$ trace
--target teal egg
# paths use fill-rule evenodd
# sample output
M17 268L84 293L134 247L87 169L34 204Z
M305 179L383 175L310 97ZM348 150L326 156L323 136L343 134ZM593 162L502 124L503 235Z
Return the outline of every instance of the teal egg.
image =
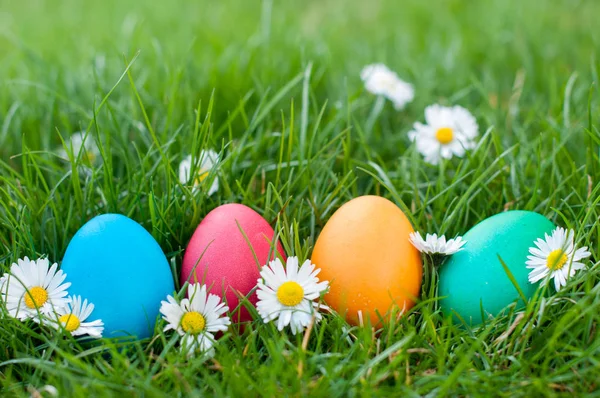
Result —
M517 300L520 307L524 305L517 290L497 257L500 256L512 274L527 300L532 296L537 288L537 284L529 284L528 277L530 270L525 267L530 248L538 238L543 238L545 233L550 234L555 227L548 219L538 213L526 211L508 211L488 218L476 225L462 237L467 241L463 250L451 256L439 269L439 293L441 310L446 314L453 314L456 320L459 315L467 324L476 325L482 322L482 310L485 317L499 315L504 308Z
M159 311L161 301L174 292L174 282L168 262L158 243L140 224L122 215L114 214L104 214L96 217L89 221L77 232L68 245L61 267L67 275L67 281L72 283L68 293L78 295L94 304L95 308L87 322L101 318L105 326L103 337L118 337L129 336L139 338L152 336Z

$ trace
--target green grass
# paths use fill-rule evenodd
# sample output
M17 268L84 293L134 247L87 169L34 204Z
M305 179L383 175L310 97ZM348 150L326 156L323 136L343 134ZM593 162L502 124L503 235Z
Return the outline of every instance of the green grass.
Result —
M534 299L521 316L513 309L476 330L451 324L436 310L435 289L426 285L420 302L407 316L379 331L350 327L338 316L327 315L306 340L257 321L242 330L233 329L220 340L214 360L184 359L168 335L125 346L110 341L92 347L5 317L0 321L0 395L29 396L51 384L64 396L182 396L187 395L268 396L383 396L398 395L541 396L600 393L600 270L596 263L600 250L600 194L598 54L600 2L582 0L396 1L167 1L163 2L4 0L0 12L0 264L5 271L16 258L46 256L60 262L70 238L92 216L107 212L120 212L141 223L157 239L174 268L180 267L185 246L202 217L219 204L234 202L249 205L274 223L289 254L306 258L326 221L341 204L358 195L375 194L390 198L409 214L417 230L460 235L485 218L510 208L538 211L557 224L573 228L592 253L589 271L578 274L557 296ZM414 121L423 119L423 107L435 102L466 106L478 119L481 135L478 147L463 159L454 159L438 167L426 165L406 137ZM364 91L358 75L364 64L383 61L416 86L416 100L399 113L388 102L380 113L374 112L376 99ZM218 172L222 187L214 197L193 196L177 182L177 164L187 153L214 147L225 159ZM78 158L67 164L55 156L62 138L84 129L102 146L103 162L89 175L81 172Z

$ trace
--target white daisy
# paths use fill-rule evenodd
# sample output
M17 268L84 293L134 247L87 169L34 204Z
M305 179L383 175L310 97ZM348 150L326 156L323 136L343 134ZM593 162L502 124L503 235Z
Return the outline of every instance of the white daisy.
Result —
M92 134L88 134L87 137L85 132L78 132L71 135L69 139L66 143L67 147L72 150L73 156L77 159L79 156L81 151L83 150L82 158L85 163L91 164L101 158L99 149L94 140ZM65 148L61 147L58 151L59 156L68 162L69 157Z
M21 320L32 318L39 321L38 314L46 315L50 314L56 309L66 306L70 301L67 291L71 284L64 282L66 275L63 271L57 270L58 266L55 262L50 268L48 259L40 259L33 261L26 258L19 259L16 264L12 264L7 281L6 306L10 315Z
M48 318L44 318L43 322L57 329L63 328L74 336L78 336L87 335L94 338L101 338L104 330L104 323L100 320L96 320L89 322L85 322L90 316L94 309L94 305L86 300L82 300L81 296L73 296L69 305L58 309L54 315Z
M412 85L400 79L398 75L382 63L369 65L363 68L360 75L364 83L367 90L373 94L383 96L387 98L393 102L396 109L403 109L407 103L411 102L414 98L414 89Z
M554 279L554 284L556 291L566 285L567 279L573 276L577 271L585 268L585 265L579 261L591 255L587 247L577 249L574 243L574 230L565 230L559 226L552 233L552 235L545 234L545 239L538 238L535 243L536 247L532 247L528 250L531 255L527 257L527 268L532 270L528 278L530 283L535 283L541 280L541 285L545 286L548 281L547 275Z
M213 294L207 294L206 285L192 284L188 286L188 298L183 299L179 304L173 296L167 296L167 301L162 301L160 311L164 318L168 323L163 331L174 330L183 337L180 345L183 352L190 356L197 351L213 356L214 352L213 345L215 340L214 333L221 331L226 331L231 322L229 316L221 316L229 311L228 306L221 302L221 298Z
M423 253L428 254L439 254L447 256L455 253L463 249L463 247L467 242L463 238L459 236L453 239L446 241L444 234L439 237L435 234L426 234L426 238L424 240L419 232L413 232L409 234L409 239L413 246Z
M218 154L212 150L201 151L199 159L196 159L197 165L199 162L199 167L193 167L192 162L192 156L188 155L179 165L179 179L182 184L188 184L190 181L190 174L194 168L196 170L195 175L192 180L193 188L196 189L201 186L202 182L209 176L216 163L218 163ZM209 189L208 190L207 194L210 195L214 194L219 189L219 180L217 176L215 176Z
M464 108L459 106L447 107L439 105L430 105L425 110L425 116L426 124L422 124L418 122L414 124L414 129L408 133L410 140L416 143L417 150L424 156L426 162L434 165L439 163L440 159L449 159L455 156L462 157L466 151L475 147L474 139L478 136L478 126L476 120L469 111Z
M317 309L326 307L315 302L328 287L328 281L319 282L317 276L320 271L307 259L299 269L298 257L288 257L285 270L282 263L278 258L263 267L260 273L262 278L258 279L257 290L258 301L256 307L265 324L278 318L277 327L280 331L289 324L294 335L308 326L314 316L317 322L322 318Z

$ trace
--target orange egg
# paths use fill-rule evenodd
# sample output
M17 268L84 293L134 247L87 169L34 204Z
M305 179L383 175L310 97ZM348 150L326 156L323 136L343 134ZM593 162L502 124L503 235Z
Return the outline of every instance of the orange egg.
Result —
M376 196L362 196L349 201L336 211L326 224L315 245L311 261L321 269L320 280L330 280L330 291L324 298L325 302L354 325L370 322L374 326L388 321L394 307L401 311L411 309L421 290L422 272L422 263L420 254L409 241L409 234L414 231L405 214L390 200Z

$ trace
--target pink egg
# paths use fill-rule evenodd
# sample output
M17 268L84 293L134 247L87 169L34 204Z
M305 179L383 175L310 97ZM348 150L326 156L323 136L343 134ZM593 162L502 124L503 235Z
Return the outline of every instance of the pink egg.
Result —
M195 231L186 249L182 265L181 284L185 282L206 284L210 288L210 292L226 298L230 311L234 311L240 302L239 297L248 296L249 301L254 305L257 300L256 293L248 294L255 288L261 267L274 258L276 254L271 250L272 242L275 238L274 230L264 218L249 207L239 204L227 204L215 208L204 218ZM236 311L232 315L232 321L250 321L251 317L246 308L242 306L240 311ZM277 250L284 259L286 258L282 245L277 241Z

